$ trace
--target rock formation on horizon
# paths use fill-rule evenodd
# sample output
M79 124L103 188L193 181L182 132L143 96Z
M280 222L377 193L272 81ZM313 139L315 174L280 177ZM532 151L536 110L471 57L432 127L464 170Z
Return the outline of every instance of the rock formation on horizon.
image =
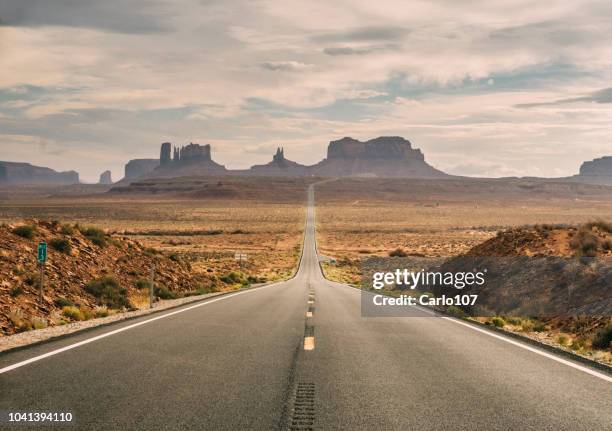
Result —
M372 160L379 159L417 159L423 161L424 157L420 150L412 149L411 142L401 137L381 137L362 142L349 137L346 137L339 140L331 141L328 148L328 159L368 159Z
M364 142L347 137L329 143L327 158L310 168L310 172L315 175L326 176L363 176L386 177L423 178L438 178L449 176L426 163L422 151L412 148L411 142L399 136L391 136L372 139Z
M160 165L164 166L168 164L172 161L172 144L169 142L165 142L161 145L159 165L160 163Z
M163 177L167 178L185 176L196 176L200 175L217 174L225 172L225 167L214 162L211 157L211 149L210 145L200 145L191 143L182 147L173 147L172 143L168 142L161 143L159 159L134 159L129 161L125 166L125 174L122 182L151 177Z
M160 163L160 159L132 159L125 165L125 169L124 180L133 180L147 175L154 171L158 167Z
M208 144L202 145L191 143L185 146L172 148L172 143L166 142L161 145L159 164L150 174L150 176L165 177L193 176L224 173L226 171L225 167L213 161L211 155L211 146Z
M604 156L593 160L582 163L578 174L570 178L576 181L584 182L593 184L612 185L612 156Z
M588 176L612 176L612 156L606 156L598 158L591 161L587 161L582 164L580 168L579 175Z
M254 165L247 171L244 173L255 175L286 176L303 176L309 174L308 167L293 161L286 159L284 155L284 148L278 147L276 152L273 156L272 161L264 165Z
M284 148L282 147L278 147L276 152L273 156L273 158L272 162L278 166L283 167L287 165L287 161L284 156Z
M99 184L102 185L109 185L113 184L111 171L107 170L100 175Z
M161 144L159 159L143 159L131 160L126 166L126 174L124 180L128 180L159 177L168 178L187 176L228 175L289 176L362 176L418 178L438 178L449 177L445 173L434 168L426 163L422 152L418 149L413 148L410 142L403 137L380 137L363 142L347 137L329 143L327 158L312 166L306 166L285 158L284 147L279 147L269 163L261 165L255 165L246 170L229 170L212 160L210 144L200 145L192 143L182 147L174 147L169 141Z
M28 163L6 162L0 161L0 184L8 184L15 185L19 184L36 185L67 185L79 183L79 174L74 171L58 172L52 169L45 167L34 166Z

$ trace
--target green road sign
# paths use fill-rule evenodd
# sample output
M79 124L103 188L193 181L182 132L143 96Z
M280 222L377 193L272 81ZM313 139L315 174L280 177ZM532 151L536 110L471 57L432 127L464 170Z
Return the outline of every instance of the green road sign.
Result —
M47 246L46 242L43 241L38 244L38 262L42 264L43 263L45 263L47 256Z

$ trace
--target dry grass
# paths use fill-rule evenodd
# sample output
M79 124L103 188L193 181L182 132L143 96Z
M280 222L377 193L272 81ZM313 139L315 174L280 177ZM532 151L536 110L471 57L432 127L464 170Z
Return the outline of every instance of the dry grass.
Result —
M156 249L177 259L188 259L193 264L194 270L222 276L232 271L241 269L250 275L267 280L275 280L288 277L296 265L303 230L304 206L299 203L261 203L230 200L226 201L179 200L117 197L110 198L90 197L73 198L67 199L58 198L48 199L14 200L0 204L0 222L13 223L21 222L25 219L56 220L61 222L104 229L116 236L134 239L146 246ZM233 257L238 251L247 255L247 261L240 266Z
M389 202L367 202L319 205L317 209L318 230L320 246L323 253L358 256L370 254L383 255L399 247L410 253L416 253L428 256L451 256L466 251L473 246L495 235L498 230L513 226L532 225L545 223L562 224L573 224L584 223L596 218L605 218L612 214L612 202L592 202L588 204L576 204L569 200L552 205L540 205L536 203L514 202L503 204L497 202L473 204L469 203L447 203L432 207L408 203L400 204Z
M323 265L331 279L358 284L360 275L360 261L369 256L388 256L390 252L399 248L408 254L436 257L454 256L462 253L496 235L497 231L513 226L545 224L568 224L575 225L589 222L595 219L609 220L612 209L612 200L608 199L581 201L570 199L558 199L542 202L535 200L501 200L461 201L459 196L451 200L441 200L435 203L387 200L373 198L344 200L319 198L317 202L317 223L319 248L322 254L335 258L338 264Z
M603 221L589 225L589 230L577 240L577 246L588 251L593 248L588 242L593 230L608 231L612 212L612 200L609 195L579 201L572 197L539 200L535 199L488 199L462 200L460 195L451 195L438 196L438 200L405 200L396 198L382 199L372 192L344 200L327 190L317 200L317 223L319 248L321 253L334 260L323 264L326 276L333 280L359 285L361 281L361 260L373 255L387 256L399 249L403 254L441 257L452 256L462 253L496 235L497 231L511 227L530 225L579 225L597 220ZM612 363L612 350L593 350L590 345L592 334L586 336L561 324L558 328L539 327L537 323L529 319L516 319L512 323L496 317L479 319L511 331L515 331L543 342L563 347L606 363ZM597 249L605 249L610 246L599 240ZM334 183L330 183L325 186L331 188Z

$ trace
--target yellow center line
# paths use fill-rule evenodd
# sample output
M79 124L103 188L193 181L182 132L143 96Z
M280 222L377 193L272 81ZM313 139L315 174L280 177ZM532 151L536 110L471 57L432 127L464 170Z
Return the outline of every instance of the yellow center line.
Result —
M304 350L307 351L314 350L315 346L315 341L314 336L309 336L304 338Z

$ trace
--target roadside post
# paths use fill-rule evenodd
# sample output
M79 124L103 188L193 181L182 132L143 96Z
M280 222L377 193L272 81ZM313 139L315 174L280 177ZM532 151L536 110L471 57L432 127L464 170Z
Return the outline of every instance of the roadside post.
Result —
M150 308L153 308L154 298L154 288L155 268L155 264L153 264L151 268L150 279L150 298L149 296L150 302Z
M45 265L47 257L47 244L44 240L38 243L38 262L40 266L40 272L39 295L39 301L42 305L43 299L44 280L45 272Z
M247 254L236 252L235 255L235 260L238 261L240 267L242 267L242 262L247 260Z

